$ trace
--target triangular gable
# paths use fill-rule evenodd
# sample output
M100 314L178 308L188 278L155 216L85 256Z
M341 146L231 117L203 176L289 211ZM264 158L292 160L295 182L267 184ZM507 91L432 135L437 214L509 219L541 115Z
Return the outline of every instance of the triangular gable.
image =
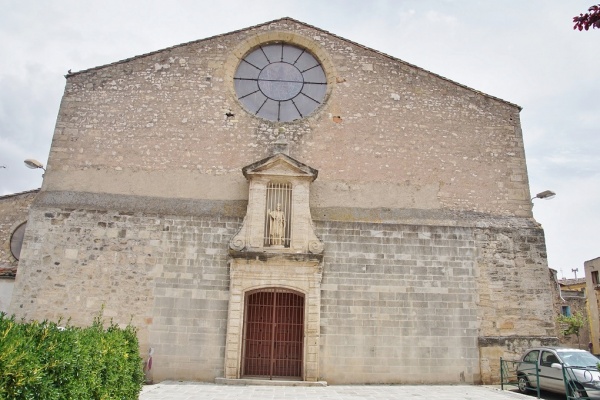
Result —
M247 179L254 175L277 175L284 176L307 177L313 182L317 177L319 171L290 157L282 153L278 153L278 154L268 157L242 168L242 172Z
M521 111L521 107L513 103L485 93L469 87L410 63L372 48L337 35L328 31L289 17L285 17L263 23L229 32L172 46L162 49L111 63L80 71L74 72L69 72L65 77L69 77L80 74L131 61L137 59L153 55L173 49L193 44L200 43L218 38L227 36L245 31L254 30L276 23L286 21L304 26L346 42L387 58L431 75L478 94L510 105L516 107Z
M111 66L126 63L136 59L147 57L166 51L190 45L212 40L220 37L224 37L242 32L259 28L282 21L288 21L306 26L307 27L315 29L324 33L332 34L324 30L306 23L287 17L281 18L259 24L236 30L204 38L182 43L147 53L142 54L130 57L125 59L83 70L72 72L69 71L65 77L69 77L81 74ZM347 40L342 38L340 39Z

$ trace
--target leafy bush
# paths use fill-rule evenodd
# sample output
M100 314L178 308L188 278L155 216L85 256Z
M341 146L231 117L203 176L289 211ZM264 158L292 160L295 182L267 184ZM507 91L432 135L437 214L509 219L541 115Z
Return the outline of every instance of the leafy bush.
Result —
M581 331L585 326L587 321L584 315L575 311L572 315L568 316L562 315L562 314L557 317L557 321L561 327L561 333L565 336L576 335L578 343L578 347L581 347L580 340L580 335Z
M35 321L27 323L15 321L14 316L9 318L4 313L0 313L0 400L40 399L49 400L92 399L97 400L120 399L137 399L143 382L143 373L135 327L130 326L123 329L112 322L105 330L100 316L96 317L90 327L82 328L69 326L61 329L57 323L46 321L41 322Z

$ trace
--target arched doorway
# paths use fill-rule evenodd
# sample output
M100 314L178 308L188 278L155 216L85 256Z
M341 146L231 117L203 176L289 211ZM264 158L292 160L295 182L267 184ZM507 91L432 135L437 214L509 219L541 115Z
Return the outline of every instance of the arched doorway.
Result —
M269 288L246 293L244 319L244 342L242 366L242 375L246 377L259 377L297 379L302 379L304 326L304 295L293 291L280 288Z

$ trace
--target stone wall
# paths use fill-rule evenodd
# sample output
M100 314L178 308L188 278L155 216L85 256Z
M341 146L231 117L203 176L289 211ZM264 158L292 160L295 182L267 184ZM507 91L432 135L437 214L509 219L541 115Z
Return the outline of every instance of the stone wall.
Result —
M137 328L143 355L150 347L154 348L154 380L173 379L210 380L222 375L227 313L229 280L227 264L227 241L239 228L241 220L235 217L146 215L133 211L74 209L33 209L30 218L37 230L29 232L24 250L27 256L20 266L11 310L26 319L68 320L75 325L87 325L100 313L122 325L133 323Z
M29 223L33 229L27 230L19 271L16 279L17 287L14 291L12 309L26 319L70 319L73 324L82 325L91 323L93 318L102 311L107 318L114 318L117 323L126 324L131 320L138 326L144 326L146 318L152 318L151 309L153 298L153 281L160 269L157 261L161 254L162 221L158 218L150 219L124 212L101 210L38 208L31 209ZM142 342L147 342L147 329L140 329Z
M212 381L217 377L222 377L224 373L225 339L227 324L227 312L229 301L229 270L227 260L227 242L239 228L241 219L233 217L172 217L165 217L161 223L163 231L161 241L163 250L159 261L161 270L154 282L154 297L150 329L149 345L155 348L154 363L154 380L159 381L166 379Z
M12 297L12 293L14 288L14 279L1 278L0 281L0 312L8 313Z
M587 306L589 311L589 320L590 340L593 345L593 354L600 354L600 341L599 337L600 329L600 286L598 282L592 275L593 273L597 278L600 273L600 257L594 259L588 260L584 262L584 268L586 280L586 294L588 298Z
M499 380L499 358L517 359L530 343L557 343L552 310L547 306L552 297L548 278L542 230L535 227L515 229L493 227L483 228L469 227L355 223L331 222L319 222L319 232L325 243L325 265L322 291L322 370L326 380L333 383L347 383L359 380L371 383L468 382L494 383ZM345 365L342 370L335 365Z
M391 383L494 382L500 357L515 359L526 344L552 341L554 327L551 312L544 309L545 292L533 284L547 277L540 228L484 228L317 220L315 227L325 245L321 294L319 378L334 383ZM24 280L14 295L13 310L25 318L70 318L73 324L87 324L104 308L104 316L124 325L131 322L138 327L142 349L154 348L154 379L188 379L206 381L223 376L229 285L227 243L241 227L240 209L233 205L209 206L196 203L196 215L145 214L138 209L115 211L110 210L34 208L30 218L37 230L29 230L18 280ZM43 193L36 204L40 207L53 203L51 193ZM160 209L167 206L138 202L137 207Z
M284 19L249 29L182 45L101 67L68 75L44 182L44 190L110 193L156 197L247 200L247 190L239 169L267 156L272 142L282 133L290 143L290 155L322 172L311 193L312 207L408 208L465 210L531 217L531 207L518 106L465 87L397 59L292 20ZM325 104L308 118L284 124L261 120L245 111L235 97L232 75L244 52L262 41L282 40L305 47L320 57L327 74L329 92Z
M506 360L518 360L526 348L534 346L558 344L555 325L555 317L552 305L555 293L553 283L547 267L546 249L543 231L538 225L523 220L520 224L513 220L513 227L501 226L475 229L475 237L478 254L477 258L478 292L479 297L478 312L480 322L479 341L482 384L498 383L500 379L500 357Z
M512 336L516 335L529 336L539 335L544 336L555 336L554 314L551 306L553 299L553 283L549 278L543 232L539 227L514 226L510 228L478 228L475 233L478 250L477 265L478 269L480 317L482 317L481 336Z
M500 384L501 380L500 374L500 359L511 361L518 361L527 349L534 347L547 346L558 346L559 342L557 336L533 336L529 337L525 336L500 336L496 337L482 337L479 339L480 359L481 370L482 374L481 379L481 383L486 384Z
M14 278L18 264L18 260L12 255L10 247L10 242L12 235L17 227L26 222L29 209L39 190L34 190L5 196L0 196L0 278L5 277Z
M588 345L591 341L590 329L589 325L591 320L589 313L590 309L585 278L573 279L562 279L559 281L557 277L557 271L550 269L551 282L554 301L553 308L553 314L554 318L557 322L556 327L556 335L558 338L561 346L575 348L588 349ZM569 307L571 314L577 313L582 315L586 322L580 331L579 338L575 335L570 335L566 336L562 333L563 329L567 328L567 324L559 324L557 319L563 312L562 307Z
M568 291L563 291L562 294L564 301L559 304L559 307L564 306L570 306L571 316L575 313L582 315L585 321L584 325L580 330L579 335L572 334L570 335L564 335L562 331L569 326L566 324L561 324L557 322L557 327L559 331L558 335L561 346L565 347L578 348L586 350L588 349L588 344L591 342L589 324L590 318L588 314L588 309L587 304L588 300L584 294L569 293ZM559 312L554 314L555 318L560 314L561 310L559 308Z
M310 185L310 212L325 246L321 295L319 377L334 383L493 382L500 355L513 355L522 344L553 339L554 333L543 232L533 221L518 106L463 86L389 56L296 21L285 19L68 75L42 189L32 209L11 309L24 319L70 318L73 324L88 324L100 311L122 325L131 322L139 328L141 346L154 348L154 380L173 379L211 380L223 376L229 281L227 244L241 226L248 200L248 185L240 169L268 156L280 134L289 142L289 155L319 171L319 179ZM260 120L244 110L236 98L231 77L241 57L255 45L282 40L308 49L321 59L329 83L326 102L310 117L284 124Z
M31 191L4 196L0 196L0 312L8 312L11 301L14 284L14 279L17 271L18 261L12 254L10 244L12 236L17 228L27 221L29 209L39 190L33 190Z
M321 353L323 378L331 383L410 383L473 382L477 380L479 366L477 343L479 321L477 317L477 285L474 266L475 244L472 230L458 227L440 227L354 223L323 222L318 224L318 230L325 243L325 265L322 284Z

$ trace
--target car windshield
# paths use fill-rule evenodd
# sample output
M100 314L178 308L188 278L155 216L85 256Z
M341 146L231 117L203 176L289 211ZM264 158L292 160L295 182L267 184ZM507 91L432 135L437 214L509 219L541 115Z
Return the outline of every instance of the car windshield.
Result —
M585 351L566 351L558 353L563 362L566 366L589 367L597 367L597 365L600 361L599 359L590 353Z

